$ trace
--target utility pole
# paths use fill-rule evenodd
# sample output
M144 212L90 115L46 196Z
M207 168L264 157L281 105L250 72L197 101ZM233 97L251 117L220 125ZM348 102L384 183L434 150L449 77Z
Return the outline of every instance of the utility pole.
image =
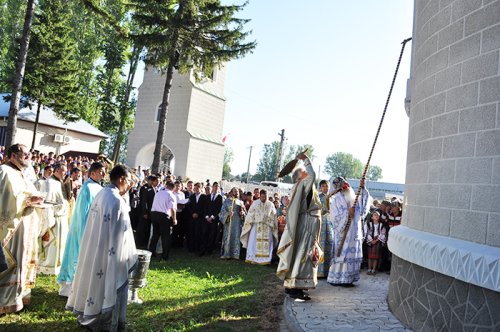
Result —
M247 170L246 181L247 185L249 181L249 171L251 158L252 150L253 146L248 147L250 148L248 163Z
M280 170L284 144L285 138L285 129L282 129L280 134L279 132L278 134L281 138L279 147L278 154L276 169L275 173L276 179L276 181L279 181L278 174Z

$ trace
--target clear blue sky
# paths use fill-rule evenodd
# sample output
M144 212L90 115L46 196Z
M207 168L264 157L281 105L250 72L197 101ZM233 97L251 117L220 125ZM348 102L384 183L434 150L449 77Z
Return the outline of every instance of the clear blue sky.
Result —
M412 35L413 0L354 0L350 1L330 0L305 1L291 0L250 0L248 5L236 16L251 19L246 28L253 31L250 39L259 43L253 53L228 63L225 87L226 105L224 135L228 134L227 144L233 151L232 174L240 174L247 171L250 144L254 145L249 172L255 173L263 145L279 139L278 133L285 128L286 144L311 144L314 148L314 167L324 169L326 157L336 152L346 152L366 163L383 110L401 48L401 42ZM404 109L404 99L406 95L406 82L409 77L412 44L408 42L385 119L371 163L383 168L382 181L404 183L405 177L408 127L408 118ZM221 0L226 4L243 4L244 0ZM136 76L136 87L142 82L142 72ZM322 172L321 178L329 177Z
M315 149L314 167L323 169L327 155L337 152L349 152L364 163L367 159L381 116L403 40L412 36L413 0L357 0L353 1L321 0L311 2L292 0L250 0L249 5L237 16L252 19L247 28L253 30L252 37L259 43L254 53L228 64L225 91L227 99L224 132L229 135L226 143L234 152L234 160L231 166L233 175L246 172L250 145L254 146L250 170L254 174L264 144L279 139L278 132L284 129L288 144L312 144ZM383 167L383 181L404 183L408 128L408 118L404 110L404 100L406 93L406 81L409 76L411 51L411 42L405 52L386 117L371 163ZM243 3L229 0L224 3Z

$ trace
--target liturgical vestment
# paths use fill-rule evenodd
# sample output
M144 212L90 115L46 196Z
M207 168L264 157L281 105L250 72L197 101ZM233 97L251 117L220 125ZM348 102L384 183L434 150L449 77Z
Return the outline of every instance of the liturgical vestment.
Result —
M31 288L35 285L38 247L39 223L38 214L33 207L27 206L28 198L37 191L34 186L15 165L8 163L0 166L0 240L3 247L7 265L7 269L0 272L0 314L14 312L21 310L25 304L29 303L31 296Z
M86 225L91 205L96 195L103 187L98 183L89 178L89 179L85 181L78 194L71 218L70 229L67 238L61 269L57 280L60 285L59 295L68 297L71 290L71 286L76 270L81 242Z
M110 185L101 190L96 196L91 206L81 244L77 267L72 288L72 292L68 298L66 308L76 314L79 323L90 328L97 328L113 330L113 325L125 323L125 319L127 298L126 293L128 286L128 276L136 264L137 256L135 243L129 217L129 206L115 185Z
M253 202L246 217L241 236L241 242L244 248L247 248L246 261L247 262L255 264L267 264L271 263L273 250L278 240L278 232L276 210L273 203L269 201L263 203L260 199Z
M321 220L321 204L315 186L315 173L310 161L307 157L304 162L308 174L306 178L298 181L292 189L290 203L287 210L285 229L279 244L277 252L280 259L277 271L277 276L284 280L284 284L285 288L307 289L315 288L317 283L317 265L322 256L322 251L319 245L319 236Z

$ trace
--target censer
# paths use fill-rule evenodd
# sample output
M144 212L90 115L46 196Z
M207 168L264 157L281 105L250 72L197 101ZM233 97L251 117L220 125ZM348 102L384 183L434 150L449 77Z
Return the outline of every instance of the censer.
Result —
M129 285L129 290L128 303L133 303L142 304L143 302L138 296L138 290L147 286L146 274L150 263L151 257L151 252L146 250L139 250L138 248L137 253L138 259L137 264L135 269L131 271L128 277Z

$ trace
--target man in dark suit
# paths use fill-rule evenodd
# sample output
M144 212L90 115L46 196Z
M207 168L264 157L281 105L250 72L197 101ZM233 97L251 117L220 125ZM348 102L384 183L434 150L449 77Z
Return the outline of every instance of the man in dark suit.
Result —
M140 223L137 230L138 236L137 235L138 240L137 247L143 249L147 249L148 244L151 232L151 210L153 203L154 197L156 193L156 187L158 186L159 180L157 176L151 175L147 179L147 183L143 185L140 189L139 197L141 214L141 218Z
M187 244L189 252L200 251L200 243L202 239L201 235L202 229L202 225L205 221L204 216L205 207L207 199L207 196L201 193L201 184L199 183L194 184L194 189L193 193L189 197L189 201L187 205L188 216L187 235Z
M203 227L202 233L201 250L200 256L202 256L206 253L211 254L214 249L216 245L217 238L217 234L219 219L219 214L223 203L223 199L219 191L219 187L217 182L213 182L211 194L207 198L204 211L202 223Z

